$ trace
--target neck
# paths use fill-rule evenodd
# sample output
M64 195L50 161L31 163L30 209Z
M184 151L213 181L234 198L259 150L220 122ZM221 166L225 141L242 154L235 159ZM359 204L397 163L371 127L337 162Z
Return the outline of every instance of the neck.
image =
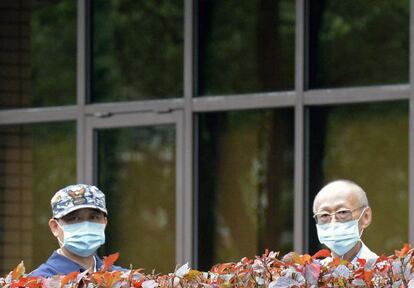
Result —
M61 247L60 250L61 254L66 257L70 259L83 267L87 270L89 269L92 273L93 272L95 263L94 255L93 255L86 257L82 257L75 254L71 252L64 247Z
M353 248L346 253L342 256L337 255L334 253L333 253L335 257L339 257L349 262L351 262L355 257L358 253L362 246L362 245L361 241L358 241Z

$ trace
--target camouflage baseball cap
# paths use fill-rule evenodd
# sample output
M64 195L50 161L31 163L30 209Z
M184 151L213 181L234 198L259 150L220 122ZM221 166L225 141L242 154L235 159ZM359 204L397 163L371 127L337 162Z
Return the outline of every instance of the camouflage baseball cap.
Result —
M107 214L107 211L105 201L105 194L96 187L91 185L81 184L76 184L65 187L55 193L51 200L52 213L54 218L60 218L68 214L73 211L83 208L91 208L98 209Z

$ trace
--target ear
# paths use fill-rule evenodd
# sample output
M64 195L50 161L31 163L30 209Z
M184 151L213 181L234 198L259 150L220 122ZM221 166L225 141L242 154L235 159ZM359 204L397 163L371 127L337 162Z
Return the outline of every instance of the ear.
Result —
M359 222L359 225L361 229L366 229L370 224L372 220L372 211L370 207L366 207L364 212Z
M52 233L55 237L58 237L59 233L59 227L55 219L51 218L48 223L49 226Z

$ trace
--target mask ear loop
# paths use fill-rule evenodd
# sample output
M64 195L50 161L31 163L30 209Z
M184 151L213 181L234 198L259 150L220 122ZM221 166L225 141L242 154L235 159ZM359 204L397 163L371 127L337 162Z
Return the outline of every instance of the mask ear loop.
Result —
M359 217L357 221L359 225L359 221L362 217L365 212L365 210L368 208L366 207L365 207ZM364 231L364 228L362 228L360 233L359 234L360 239Z

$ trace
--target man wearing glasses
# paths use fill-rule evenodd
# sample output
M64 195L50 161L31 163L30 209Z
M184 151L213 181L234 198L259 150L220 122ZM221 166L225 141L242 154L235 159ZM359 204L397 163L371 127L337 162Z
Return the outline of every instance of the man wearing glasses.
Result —
M352 181L346 180L338 180L329 183L320 190L314 199L313 208L314 217L316 224L319 241L330 249L333 257L339 257L350 262L355 263L359 257L366 260L369 263L373 263L378 256L367 247L360 239L363 232L371 223L372 215L372 211L370 207L365 193L362 188Z
M69 185L55 193L51 200L52 216L48 223L52 233L59 243L60 248L53 252L46 263L42 264L37 269L30 273L30 276L35 276L50 277L58 274L65 275L75 271L82 272L87 270L93 272L98 271L103 264L102 260L96 255L97 249L105 243L105 230L107 223L107 211L105 201L105 196L97 187L83 184ZM124 270L123 268L116 266L112 266L110 270Z

